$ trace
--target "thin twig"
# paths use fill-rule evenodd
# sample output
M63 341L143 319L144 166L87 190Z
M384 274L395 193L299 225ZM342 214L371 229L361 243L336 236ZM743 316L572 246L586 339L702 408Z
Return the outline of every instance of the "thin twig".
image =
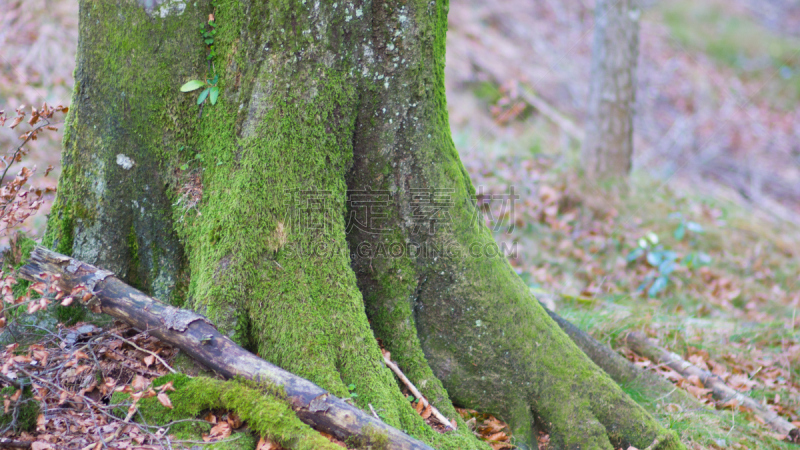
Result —
M430 406L432 413L441 424L448 428L455 430L455 426L432 405L428 401L413 384L403 373L398 366L385 355L383 355L383 359L386 364L406 386L417 399L422 402L424 407Z
M169 366L164 359L163 360L160 356L153 352L145 349L139 346L133 342L118 335L112 334L115 338L119 339L128 344L141 351L149 354L153 356L166 368L173 374L178 373L178 372Z
M0 176L0 182L4 180L11 166L16 160L19 154L23 148L33 137L36 133L35 132L44 127L50 125L50 122L46 119L42 119L45 123L39 126L34 128L27 138L20 144L14 152L10 161L6 166L3 172L2 176Z
M370 410L375 418L381 420L380 418L373 407L371 403L368 404Z

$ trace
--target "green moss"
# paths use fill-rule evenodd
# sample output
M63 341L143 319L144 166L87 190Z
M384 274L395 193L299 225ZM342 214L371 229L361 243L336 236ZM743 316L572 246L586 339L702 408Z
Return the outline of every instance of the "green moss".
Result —
M74 226L70 208L59 201L60 197L57 198L52 207L52 211L48 216L46 231L42 243L44 246L62 254L71 256L74 236Z
M155 398L144 399L139 402L140 411L148 423L153 423L163 426L173 421L200 416L205 410L224 409L236 412L254 434L253 440L262 435L288 448L298 450L326 449L335 450L340 448L299 420L289 406L281 397L280 390L273 387L242 381L224 381L201 377L191 378L181 374L172 374L154 380L153 386L157 387L171 381L176 391L168 393L174 408L170 409L165 407ZM210 428L209 424L201 422L178 422L170 427L170 432L180 436L187 436L192 433L196 433L197 428ZM127 394L115 393L112 399L113 404L123 403L128 398ZM120 407L116 409L119 416L126 414L127 407ZM242 448L239 441L233 448Z
M193 28L207 18L208 2L188 3L182 14L173 14L163 20L150 17L134 2L122 5L87 2L81 4L81 14L98 20L82 20L80 27L80 46L75 74L76 84L66 126L62 159L63 168L56 201L48 221L44 244L60 252L81 258L117 273L165 300L172 297L172 290L183 269L182 250L172 229L170 204L166 194L174 177L170 171L160 172L162 161L168 159L172 142L191 142L198 112L192 100L178 90L179 86L205 66L202 41L181 31L191 24ZM129 233L137 239L137 245L132 247ZM132 166L121 162L131 160Z
M71 326L86 319L86 308L76 302L67 307L57 303L54 307L54 311L55 317L58 321L66 326Z
M350 448L377 450L388 450L389 446L389 439L385 432L371 427L368 427L364 432L363 436L347 438L346 445Z
M130 258L130 265L126 279L131 286L141 290L147 291L146 287L142 285L142 280L140 280L140 264L139 257L140 259L139 247L135 228L132 225L130 231L127 236L127 245Z
M492 83L487 81L483 81L478 83L473 87L473 91L476 97L481 99L490 104L494 104L502 98L502 94L495 83Z
M23 431L32 432L36 429L36 421L40 411L39 403L33 399L31 388L25 387L23 391L22 395L18 401L22 403L17 413L17 421L14 430L18 433ZM0 410L0 429L9 425L13 419L13 407L7 414ZM13 395L17 389L12 386L0 389L0 398Z

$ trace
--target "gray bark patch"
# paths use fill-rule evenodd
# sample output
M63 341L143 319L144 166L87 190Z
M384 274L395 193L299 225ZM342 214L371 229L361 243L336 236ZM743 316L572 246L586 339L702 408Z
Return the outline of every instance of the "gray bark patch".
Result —
M163 314L162 320L167 329L175 330L181 332L185 331L192 322L199 320L201 320L211 324L205 317L190 311L167 306Z

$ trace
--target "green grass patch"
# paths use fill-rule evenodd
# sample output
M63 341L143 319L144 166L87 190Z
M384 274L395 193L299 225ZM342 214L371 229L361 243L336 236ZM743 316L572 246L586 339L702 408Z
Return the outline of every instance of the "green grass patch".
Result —
M677 1L677 2L660 2L656 9L662 14L664 23L669 27L672 37L681 45L690 50L701 51L720 63L735 69L738 73L763 80L768 83L767 90L771 92L774 101L780 101L784 107L791 107L800 97L800 39L780 35L768 29L752 18L732 12L724 3ZM780 98L789 94L789 98Z

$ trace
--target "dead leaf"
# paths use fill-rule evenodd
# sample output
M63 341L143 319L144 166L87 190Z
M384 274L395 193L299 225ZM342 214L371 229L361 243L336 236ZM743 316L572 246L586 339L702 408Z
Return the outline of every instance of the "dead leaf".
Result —
M233 412L229 412L226 417L226 420L233 429L237 429L242 426L242 422L241 420L237 414Z
M428 406L424 408L424 409L420 414L423 419L427 419L431 416L432 412L432 405L428 404Z
M157 394L157 398L162 405L170 409L173 409L173 406L167 394L162 392L162 393Z
M503 432L498 432L488 436L487 439L493 441L504 441L509 439L509 437Z
M12 129L13 129L21 123L24 118L24 114L21 116L19 116L15 118L10 127Z
M142 376L137 374L134 378L133 383L132 381L131 386L134 390L141 391L147 388L150 384L150 380Z
M685 379L687 381L693 385L700 388L704 388L704 384L703 383L697 375L691 375Z
M226 422L223 421L212 427L209 434L203 434L203 441L208 442L212 442L229 437L232 431L230 425Z
M702 355L696 354L695 355L691 355L688 359L691 363L704 370L709 371L710 369L707 364L704 357Z
M282 448L279 444L275 443L270 440L263 437L262 436L257 445L256 450L278 450Z
M683 387L697 398L700 399L704 398L711 393L711 389L706 389L697 387L693 385L688 384Z

